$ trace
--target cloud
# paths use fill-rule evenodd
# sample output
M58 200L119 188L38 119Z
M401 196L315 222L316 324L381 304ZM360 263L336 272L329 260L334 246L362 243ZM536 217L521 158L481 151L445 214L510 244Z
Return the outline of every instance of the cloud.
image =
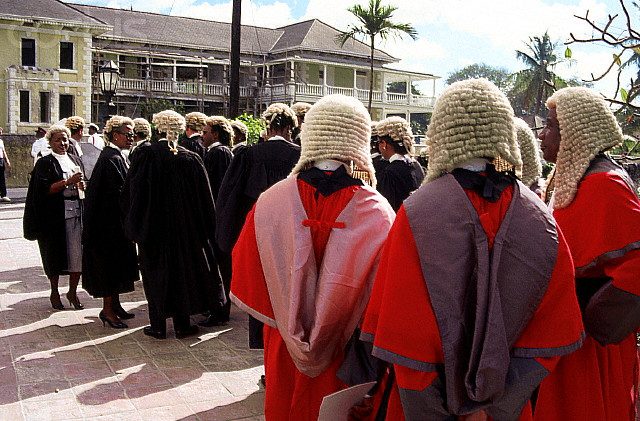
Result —
M428 40L424 38L420 38L414 41L406 38L400 39L390 40L380 45L383 50L392 52L394 57L399 58L401 62L389 66L394 68L419 72L429 73L429 69L425 66L430 60L441 59L448 56L448 52L438 43Z

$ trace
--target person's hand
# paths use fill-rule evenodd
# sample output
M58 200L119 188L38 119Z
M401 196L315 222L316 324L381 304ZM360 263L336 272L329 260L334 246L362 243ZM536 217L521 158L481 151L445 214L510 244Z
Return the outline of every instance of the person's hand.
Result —
M373 402L372 397L366 396L357 404L351 407L348 413L347 421L359 421L364 420L368 416L372 414L373 410Z
M83 179L83 175L82 172L77 172L67 180L67 184L70 185L79 183Z

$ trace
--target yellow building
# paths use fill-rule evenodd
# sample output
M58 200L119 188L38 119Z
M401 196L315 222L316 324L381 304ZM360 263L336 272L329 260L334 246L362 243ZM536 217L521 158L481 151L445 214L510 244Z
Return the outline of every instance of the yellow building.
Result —
M70 115L78 115L97 123L104 122L106 99L98 82L98 68L110 59L119 66L121 78L113 101L115 113L132 117L140 116L145 105L159 99L179 104L185 112L201 111L209 115L228 115L229 87L230 24L219 22L121 9L66 3L56 0L0 0L0 41L3 47L0 57L0 125L9 133L31 133L39 126L46 127ZM412 116L432 112L435 101L435 82L438 77L430 74L393 69L388 66L400 60L380 50L375 51L373 76L370 70L370 49L361 41L350 41L341 47L335 41L340 31L316 19L276 28L242 26L240 85L240 111L258 115L272 102L294 103L300 101L313 103L323 96L338 93L355 97L367 104L369 97L369 79L374 78L371 115L376 121L391 115L401 115L410 120ZM432 81L432 92L413 92L412 83Z
M92 37L110 30L110 26L63 3L55 1L32 2L28 1L4 1L0 8L0 43L2 50L0 57L0 121L6 132L15 133L33 132L38 126L46 127L61 119L72 115L91 116Z

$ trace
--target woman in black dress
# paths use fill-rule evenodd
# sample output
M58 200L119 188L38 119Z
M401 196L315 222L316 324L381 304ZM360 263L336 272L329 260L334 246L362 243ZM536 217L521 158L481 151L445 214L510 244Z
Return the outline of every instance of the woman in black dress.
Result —
M413 159L413 136L408 122L403 118L394 116L386 118L378 123L376 127L378 138L378 148L383 158L389 163L382 168L377 176L378 180L377 189L389 202L393 208L397 212L405 199L422 184L424 177L424 171L418 162Z
M69 129L63 126L53 125L46 134L52 153L38 160L32 172L26 199L24 219L24 238L38 241L44 270L51 284L50 303L55 310L64 310L58 291L59 275L69 274L69 289L66 296L72 306L76 309L84 308L77 297L77 288L82 270L82 251L81 240L84 187L84 173L82 161L76 156L68 154L70 134Z
M122 215L119 204L120 196L128 168L128 164L122 153L131 147L134 139L134 122L127 117L113 116L107 123L105 127L106 144L97 161L88 187L85 205L85 219L83 233L84 256L83 261L83 288L95 298L103 298L103 310L98 314L103 324L107 323L113 328L124 328L128 326L120 320L132 318L134 314L125 312L120 303L119 294L134 291L134 281L139 279L135 244L126 238L122 222Z

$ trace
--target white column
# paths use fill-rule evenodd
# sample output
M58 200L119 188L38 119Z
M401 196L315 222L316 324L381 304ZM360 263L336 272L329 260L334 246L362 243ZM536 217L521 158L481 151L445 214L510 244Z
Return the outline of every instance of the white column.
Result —
M386 74L383 70L382 75L382 81L381 94L382 98L381 98L383 103L387 103L387 87L386 78Z
M327 65L325 64L323 64L323 72L322 91L322 95L325 96L327 95Z

